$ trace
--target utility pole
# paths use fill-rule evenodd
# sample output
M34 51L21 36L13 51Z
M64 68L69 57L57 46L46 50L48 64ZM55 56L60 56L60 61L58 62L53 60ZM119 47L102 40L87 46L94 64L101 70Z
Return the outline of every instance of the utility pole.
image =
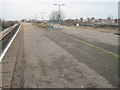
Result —
M34 18L35 22L37 22L38 18L37 20L37 15L36 13Z
M43 18L44 20L43 15L43 14L46 12L40 12L41 14L42 24L43 22Z
M59 6L58 17L59 17L58 20L58 29L60 29L60 23L61 17L60 6L64 6L66 4L53 4Z

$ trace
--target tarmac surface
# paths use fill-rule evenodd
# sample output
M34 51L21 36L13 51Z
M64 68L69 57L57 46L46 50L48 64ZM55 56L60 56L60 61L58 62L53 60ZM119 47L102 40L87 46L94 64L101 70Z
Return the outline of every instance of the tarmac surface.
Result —
M88 38L81 39L79 39L83 36L75 35L79 33L77 33L75 27L75 32L72 32L74 28L63 27L63 30L59 30L55 29L55 31L52 31L48 29L38 27L28 23L22 23L21 29L12 44L2 61L2 81L3 87L24 88L108 88L117 87L118 77L118 60L117 56L113 54L114 53L116 53L117 42L113 40L117 40L117 37L108 35L109 37L110 38L104 37L106 41L102 40L99 40L99 38L94 38L92 32L95 36L98 33L88 31L88 37L90 42L86 42ZM81 30L80 32L84 32L83 37L87 37L87 33ZM96 43L92 43L95 39L97 43L102 43L98 45ZM100 33L101 37L105 36L104 33ZM116 49L115 51L111 49L113 47ZM113 52L113 53L108 53L110 52L108 51ZM79 37L78 38L74 37L75 36ZM108 46L110 48L107 48L107 44ZM71 35L74 33L74 36ZM90 38L90 35L91 35L92 38ZM113 39L108 39L111 38Z
M66 34L70 35L74 37L79 38L79 39L92 44L94 45L102 48L117 54L118 52L118 37L120 36L108 33L106 33L98 31L85 29L78 28L74 28L70 27L62 26L63 29L62 30L63 33Z

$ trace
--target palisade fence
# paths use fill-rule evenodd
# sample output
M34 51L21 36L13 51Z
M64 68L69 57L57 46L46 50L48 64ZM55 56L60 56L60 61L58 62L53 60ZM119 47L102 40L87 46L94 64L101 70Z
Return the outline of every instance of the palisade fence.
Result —
M112 29L116 28L117 30L118 26L119 25L113 25L101 24L85 24L81 23L80 26L86 26L98 28L114 28Z
M92 23L88 23L76 22L72 21L66 22L68 21L62 21L61 23L62 25L73 26L77 26L75 25L79 24L79 26L85 26L97 28L109 28L118 29L118 24L102 24Z

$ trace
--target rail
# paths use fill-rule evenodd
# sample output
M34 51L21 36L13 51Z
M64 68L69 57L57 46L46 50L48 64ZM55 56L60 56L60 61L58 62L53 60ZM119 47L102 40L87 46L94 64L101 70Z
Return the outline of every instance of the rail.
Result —
M6 29L0 33L1 35L0 40L1 40L5 37L13 30L14 30L14 28L18 25L20 24L16 24Z

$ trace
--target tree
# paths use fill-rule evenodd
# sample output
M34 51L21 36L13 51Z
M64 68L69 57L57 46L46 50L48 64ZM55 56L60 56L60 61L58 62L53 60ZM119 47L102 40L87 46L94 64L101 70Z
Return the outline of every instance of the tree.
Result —
M96 18L94 17L90 18L93 20Z
M83 22L83 18L80 18L80 21Z
M0 18L0 26L2 26L2 20Z
M0 33L2 30L2 20L0 18Z
M51 11L50 17L53 16L54 16L55 21L56 20L60 20L59 19L58 11L53 11L52 13ZM63 11L59 11L61 12L60 17L61 20L64 20L65 19L65 15Z
M91 18L87 17L87 20L90 21L90 19Z
M113 15L111 15L106 18L108 19L113 19Z

